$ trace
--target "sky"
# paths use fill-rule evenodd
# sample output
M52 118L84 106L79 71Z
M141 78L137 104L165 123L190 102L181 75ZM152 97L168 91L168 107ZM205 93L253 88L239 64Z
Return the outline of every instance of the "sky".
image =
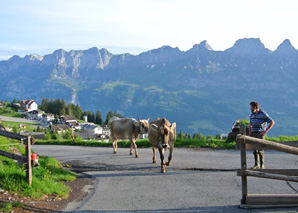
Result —
M298 49L298 28L296 23L298 19L298 0L292 0L42 0L0 0L0 60L6 60L15 55L23 57L30 54L47 55L58 49L71 50L85 50L92 47L105 48L113 54L130 53L136 55L140 53L166 45L177 47L184 52L191 48L205 39L214 50L224 50L233 46L236 41L243 38L260 38L265 47L273 51L286 39L289 39L294 47Z

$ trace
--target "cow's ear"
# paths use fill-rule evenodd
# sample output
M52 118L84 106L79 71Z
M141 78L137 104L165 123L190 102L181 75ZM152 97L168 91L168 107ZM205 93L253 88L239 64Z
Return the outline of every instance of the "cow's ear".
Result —
M154 131L159 131L159 129L157 125L155 124L151 124L151 129Z
M174 130L176 127L176 123L174 123L171 125L171 129Z
M137 121L133 121L133 122L135 126L139 126L139 122Z

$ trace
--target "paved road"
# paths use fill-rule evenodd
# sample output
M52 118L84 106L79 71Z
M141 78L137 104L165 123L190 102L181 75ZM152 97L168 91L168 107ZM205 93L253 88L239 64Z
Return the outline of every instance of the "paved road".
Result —
M39 123L39 122L35 120L31 120L23 118L17 118L4 116L0 115L0 117L2 120L2 121L17 122L32 123Z
M240 167L240 151L228 150L192 149L175 149L172 164L164 175L160 173L159 160L156 165L152 164L152 152L151 148L139 149L140 159L129 155L129 149L123 148L118 148L118 154L112 154L112 148L91 147L49 146L34 145L32 149L40 155L53 156L64 164L71 164L73 168L81 171L85 174L92 176L94 184L88 188L92 189L88 197L82 202L69 204L64 211L79 212L118 211L172 212L176 211L189 212L273 212L297 212L298 208L262 210L246 210L238 208L241 196L241 180L234 171ZM298 194L298 187L297 183L264 179L248 178L248 192L260 194L271 193ZM270 151L266 151L266 168L287 168L298 169L298 160L297 156ZM253 154L248 151L248 167L253 165Z

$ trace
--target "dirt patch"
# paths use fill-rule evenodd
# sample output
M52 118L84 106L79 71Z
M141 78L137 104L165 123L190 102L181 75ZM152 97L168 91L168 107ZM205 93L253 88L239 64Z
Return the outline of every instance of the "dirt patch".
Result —
M20 196L16 193L10 193L6 191L0 192L0 203L13 202L20 202L24 204L24 209L17 208L13 208L14 212L18 213L40 212L47 212L60 211L67 207L68 204L72 202L79 202L83 200L89 193L84 189L88 186L93 184L92 178L78 174L77 179L71 182L65 182L65 185L69 186L70 190L69 196L67 199L63 199L58 196L45 196L40 200L35 200L31 198L23 197Z

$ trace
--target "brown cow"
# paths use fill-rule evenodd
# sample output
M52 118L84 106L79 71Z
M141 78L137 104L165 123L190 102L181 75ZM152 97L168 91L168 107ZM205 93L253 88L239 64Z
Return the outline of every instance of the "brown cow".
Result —
M137 149L136 141L140 133L144 134L148 133L149 127L149 120L150 118L142 120L138 119L138 121L133 118L122 118L114 117L109 120L109 125L111 133L111 140L113 144L113 150L116 155L117 151L117 143L119 140L123 140L127 139L130 140L130 155L134 154L133 153L133 147L135 150L135 158L139 157L139 155Z
M156 148L158 148L160 154L161 164L161 172L164 173L165 171L165 165L169 166L172 159L172 156L174 147L174 143L176 140L176 123L171 124L166 118L158 118L150 123L149 134L149 139L153 147L153 162L155 165L156 161ZM164 164L164 151L169 147L169 151L168 162Z

